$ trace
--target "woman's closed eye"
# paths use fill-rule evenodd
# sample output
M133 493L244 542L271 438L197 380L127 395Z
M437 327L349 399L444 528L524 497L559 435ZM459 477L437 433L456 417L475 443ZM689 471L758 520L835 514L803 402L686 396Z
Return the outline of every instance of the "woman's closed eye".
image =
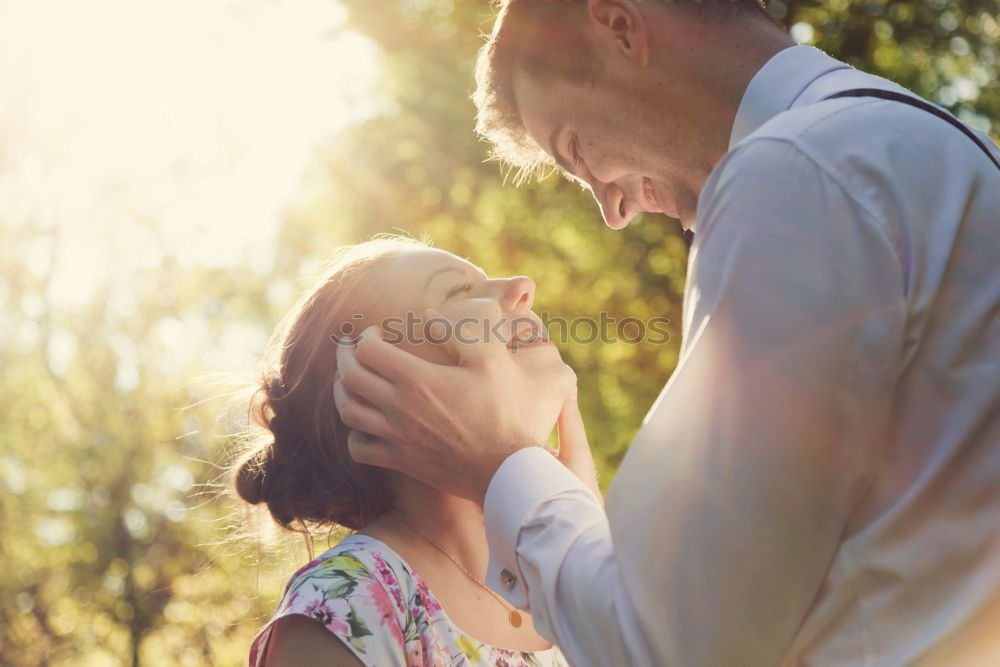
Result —
M460 294L469 292L473 289L473 285L470 281L452 288L448 291L446 295L446 299L451 299Z

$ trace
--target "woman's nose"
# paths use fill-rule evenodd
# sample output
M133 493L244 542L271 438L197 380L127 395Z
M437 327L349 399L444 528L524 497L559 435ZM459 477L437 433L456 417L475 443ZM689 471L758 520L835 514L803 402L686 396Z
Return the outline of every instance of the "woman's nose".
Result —
M621 187L615 183L601 184L592 191L600 206L604 220L607 226L616 230L624 228L628 223L631 216L627 209L625 194Z
M517 276L506 279L500 300L501 306L505 311L523 311L530 310L533 304L536 286L534 282L531 278L523 276Z

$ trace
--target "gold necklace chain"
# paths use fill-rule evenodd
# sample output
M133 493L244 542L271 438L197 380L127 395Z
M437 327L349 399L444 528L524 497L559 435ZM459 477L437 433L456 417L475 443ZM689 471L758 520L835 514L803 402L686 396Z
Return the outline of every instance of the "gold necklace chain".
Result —
M438 543L418 529L412 526L404 520L402 525L425 540L443 554L471 580L496 599L498 603L508 611L508 620L511 626L518 629L522 624L522 618L519 611L511 606L500 596L488 587L468 570L463 565ZM396 514L405 520L405 516L397 510L391 510Z

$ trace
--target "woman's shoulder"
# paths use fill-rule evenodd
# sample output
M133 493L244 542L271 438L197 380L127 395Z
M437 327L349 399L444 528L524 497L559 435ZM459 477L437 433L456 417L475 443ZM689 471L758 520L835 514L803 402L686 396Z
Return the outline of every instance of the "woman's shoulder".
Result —
M294 573L289 580L275 614L253 642L250 665L261 664L273 625L278 619L293 615L305 616L315 621L346 644L364 664L396 664L405 653L403 630L408 615L406 601L412 597L413 577L407 564L378 540L359 535L350 535Z
M412 573L406 562L381 541L361 534L352 534L298 570L290 577L284 594L286 598L302 589L303 584L322 585L336 584L326 591L334 597L348 597L357 593L364 595L365 588L357 588L364 582L375 581L387 587L412 586Z
M250 651L250 667L261 667L274 624L281 618L298 615L312 619L344 643L363 665L389 666L394 665L506 665L510 667L545 667L565 664L556 649L530 653L492 647L469 636L452 623L422 578L395 552L384 543L374 538L356 534L350 536L294 573L288 583L274 616L255 638Z

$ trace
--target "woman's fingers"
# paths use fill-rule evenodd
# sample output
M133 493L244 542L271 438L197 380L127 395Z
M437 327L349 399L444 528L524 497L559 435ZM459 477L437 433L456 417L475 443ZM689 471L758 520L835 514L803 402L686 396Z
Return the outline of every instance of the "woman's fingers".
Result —
M391 437L394 432L392 426L381 411L348 392L342 382L334 382L334 396L335 404L343 422L351 428L377 437L386 438Z
M559 441L559 451L556 457L585 483L600 501L601 497L595 466L589 446L582 416L576 397L566 400L557 421L557 425Z
M573 398L567 400L562 409L558 418L557 424L559 440L559 457L577 455L582 451L589 451L589 446L582 417L577 399Z

